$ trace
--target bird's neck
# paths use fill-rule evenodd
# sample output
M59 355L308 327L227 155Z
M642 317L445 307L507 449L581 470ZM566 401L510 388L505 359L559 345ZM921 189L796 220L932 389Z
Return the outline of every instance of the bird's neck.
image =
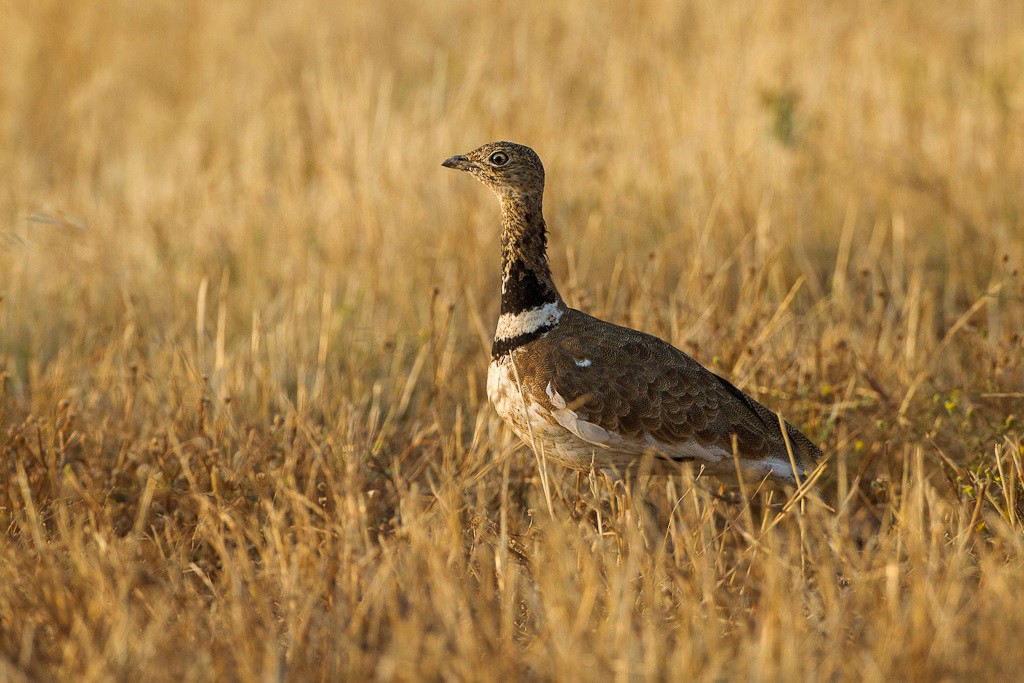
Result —
M515 315L550 304L561 302L561 298L553 282L547 258L547 246L546 227L540 199L528 197L502 197L501 202L503 228L501 238L502 260L502 286L501 313Z
M500 197L503 227L501 239L502 259L502 281L501 312L492 353L496 358L554 328L565 308L551 275L546 252L546 229L540 197Z

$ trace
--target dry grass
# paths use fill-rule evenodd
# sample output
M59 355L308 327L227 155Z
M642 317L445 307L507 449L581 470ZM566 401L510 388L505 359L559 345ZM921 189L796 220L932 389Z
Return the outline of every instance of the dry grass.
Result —
M44 2L0 4L0 458L0 677L8 680L425 678L859 680L1015 677L1023 669L1024 503L1020 421L1024 411L1024 4L1011 0L980 3L739 1L510 3L145 2ZM552 471L554 517L549 516L536 471L485 403L483 381L498 294L497 206L483 188L438 166L443 158L499 137L534 145L548 165L553 267L569 301L591 312L665 336L785 413L831 453L821 492L837 513L758 492L753 503L689 474L611 489L607 481Z

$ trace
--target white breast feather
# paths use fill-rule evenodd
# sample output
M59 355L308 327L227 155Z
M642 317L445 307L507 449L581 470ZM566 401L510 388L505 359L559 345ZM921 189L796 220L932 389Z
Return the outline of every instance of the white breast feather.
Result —
M524 334L528 334L546 325L557 323L562 314L557 302L552 302L540 307L514 314L506 313L501 315L498 321L495 338L499 340L511 339Z

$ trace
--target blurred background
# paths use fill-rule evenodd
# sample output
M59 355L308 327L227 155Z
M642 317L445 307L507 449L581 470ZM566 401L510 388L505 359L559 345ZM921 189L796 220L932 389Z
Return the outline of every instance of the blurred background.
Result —
M908 481L942 481L932 519L959 520L967 534L999 519L1018 531L1019 479L1006 479L1000 454L1017 453L1024 372L1024 2L810 2L791 0L416 2L38 0L0 3L0 440L9 469L1 477L6 628L0 651L33 677L80 673L94 660L122 662L99 672L214 672L259 677L284 662L307 677L432 670L474 661L513 676L526 658L536 676L637 671L601 659L636 632L624 657L689 648L674 673L702 660L709 671L786 676L941 676L956 672L970 639L956 599L932 622L931 590L983 590L955 582L980 568L960 540L947 585L932 575L916 594L892 580L908 543L899 527ZM499 298L499 208L484 187L439 166L443 159L500 138L531 145L547 168L546 211L554 276L571 306L666 338L790 418L833 456L824 484L828 500L858 506L831 547L882 548L870 561L821 571L863 587L855 603L824 597L825 626L808 625L782 586L803 562L804 527L776 544L798 554L761 585L759 569L725 575L734 558L712 552L651 560L692 600L651 615L592 582L577 586L613 614L569 648L539 625L577 617L524 573L516 585L499 550L499 590L451 559L477 519L497 520L521 534L530 559L558 558L567 597L587 561L632 587L617 546L588 527L534 538L533 514L542 504L534 471L485 402L484 379ZM720 500L684 513L664 491L654 505L723 537L720 552L761 552L721 530ZM403 611L422 578L476 612L455 618L436 605ZM985 621L1013 633L1015 572L985 602ZM773 640L780 627L740 616L762 594L798 637ZM451 650L403 650L430 627L463 636ZM917 669L887 644L918 633ZM920 549L961 533L920 523ZM173 655L184 643L201 643L192 666ZM383 547L401 560L377 574ZM296 544L281 551L268 528ZM330 649L345 627L347 649ZM258 561L230 550L248 544Z
M708 271L744 263L772 267L768 284L784 296L799 274L806 278L794 304L800 309L867 272L873 293L903 289L914 272L940 335L984 291L1006 275L1001 258L1021 259L1024 170L1024 45L1020 39L1024 10L1018 3L839 3L811 10L801 2L563 3L408 3L232 2L113 2L7 4L3 10L0 107L4 302L0 309L10 372L24 382L28 357L51 361L70 337L93 344L132 317L158 342L194 328L196 295L205 280L209 314L223 298L225 346L250 335L255 310L265 328L319 316L323 295L330 294L337 332L363 344L426 326L432 287L457 305L457 336L472 354L491 332L497 291L497 215L490 195L438 167L440 160L493 139L512 139L537 148L549 171L547 202L556 274L578 301L626 317L632 283L665 297L682 293L695 262ZM675 336L699 336L701 323L689 317Z

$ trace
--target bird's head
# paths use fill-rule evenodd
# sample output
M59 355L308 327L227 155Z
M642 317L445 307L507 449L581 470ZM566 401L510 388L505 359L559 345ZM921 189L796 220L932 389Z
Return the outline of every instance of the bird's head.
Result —
M493 142L484 145L468 153L451 157L441 164L445 167L465 171L470 173L487 186L501 199L516 197L541 197L544 189L544 169L539 157L530 147L510 142Z

